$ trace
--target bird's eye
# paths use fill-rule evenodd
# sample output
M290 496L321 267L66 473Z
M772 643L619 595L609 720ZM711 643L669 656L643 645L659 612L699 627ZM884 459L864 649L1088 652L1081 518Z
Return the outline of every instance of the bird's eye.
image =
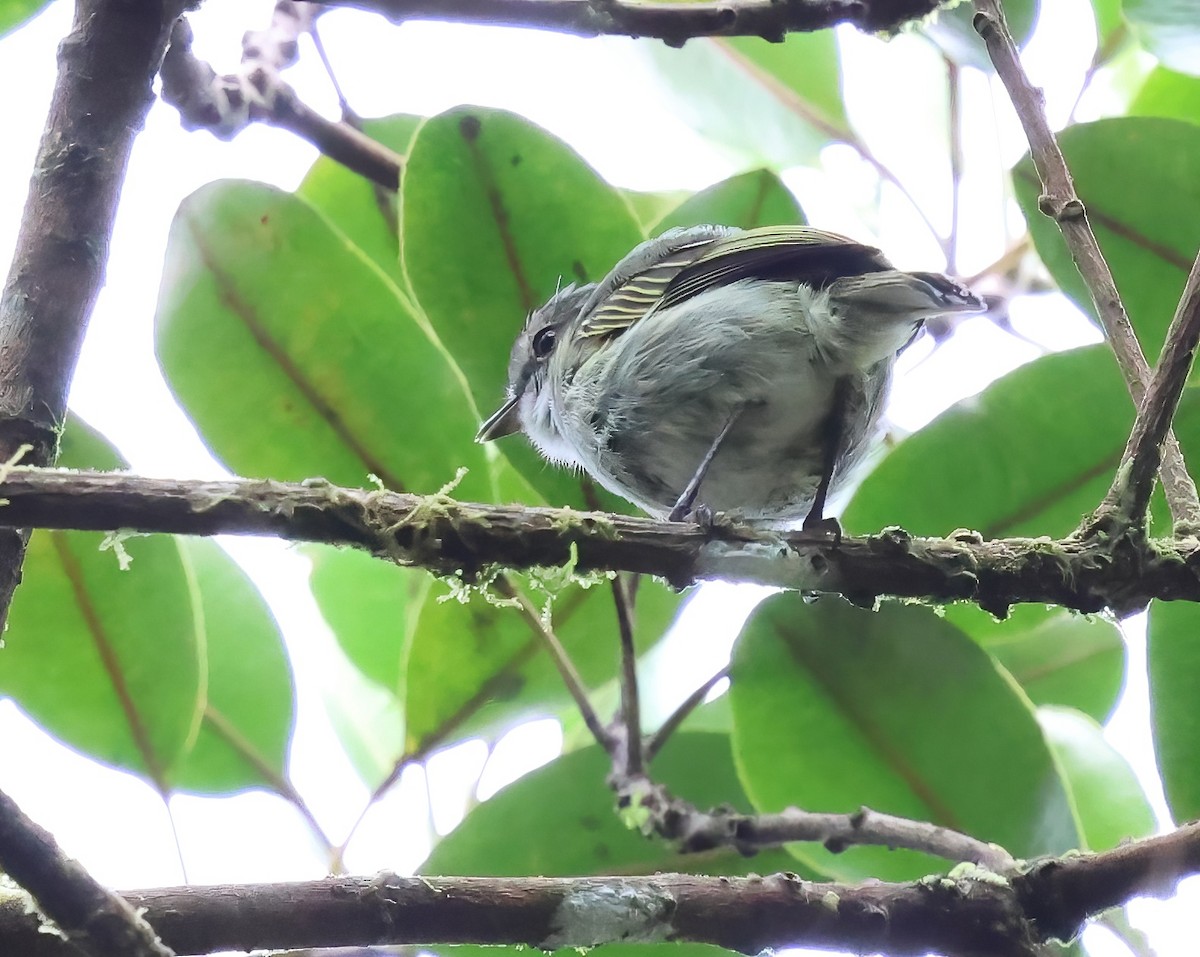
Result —
M534 336L532 340L532 350L535 357L541 359L548 357L553 350L555 344L556 334L555 328L551 326L547 326L538 331Z

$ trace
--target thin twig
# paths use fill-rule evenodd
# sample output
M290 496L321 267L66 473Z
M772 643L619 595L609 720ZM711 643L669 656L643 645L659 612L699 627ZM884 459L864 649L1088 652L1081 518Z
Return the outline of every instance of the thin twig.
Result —
M999 0L974 0L976 13L973 23L985 42L996 71L1005 86L1030 143L1031 156L1044 190L1038 208L1057 223L1092 299L1097 314L1136 405L1141 406L1151 373L1088 219L1085 207L1075 192L1069 169L1047 120L1042 92L1033 86L1021 65L1017 47L1008 29ZM1166 496L1175 522L1200 527L1200 498L1184 464L1182 452L1173 434L1169 431L1164 445L1162 474Z
M948 105L948 123L951 173L951 215L950 230L945 244L946 254L946 271L952 275L957 274L958 238L959 234L964 153L961 104L962 80L959 65L949 57L944 57L947 81Z
M541 613L524 594L514 587L506 577L500 576L492 585L499 594L514 601L522 616L533 629L550 655L586 725L599 745L611 754L615 744L613 736L604 726L591 704L581 677L558 637L543 619Z
M376 11L396 23L423 19L542 29L585 37L612 35L660 39L674 46L700 36L759 36L779 42L789 32L811 32L847 22L869 32L891 32L907 21L920 19L935 10L942 0L700 0L686 4L621 0L337 0L324 4Z
M617 617L620 640L620 712L619 719L622 730L619 736L623 745L619 757L622 773L631 776L641 775L644 769L642 747L642 736L638 679L636 671L637 655L635 644L635 607L633 583L620 574L611 579L611 586Z
M1115 519L1125 527L1143 527L1162 454L1162 444L1169 430L1193 364L1200 335L1200 254L1197 255L1167 334L1163 349L1108 495L1089 525L1098 520ZM1176 523L1176 532L1200 533L1197 527L1184 528L1182 523Z
M881 813L865 807L851 814L811 812L791 807L777 813L747 814L725 807L703 812L689 802L673 795L665 786L642 778L626 785L637 790L639 810L648 817L644 827L672 843L681 854L699 853L727 846L748 855L770 848L797 842L819 843L836 853L853 846L883 846L918 851L950 861L975 863L999 874L1012 874L1017 866L1012 856L1003 848L939 825Z
M309 26L308 31L320 60L337 98L343 122L347 123L356 129L360 128L358 114L352 109L346 96L338 80L320 34L315 16Z
M178 110L185 129L207 129L219 138L230 139L254 121L266 122L288 130L312 143L320 152L389 191L397 190L403 158L346 122L332 122L307 106L280 76L282 49L287 52L287 44L268 30L275 39L272 44L244 45L244 61L239 72L219 76L207 63L196 58L191 50L192 30L183 17L176 23L162 69L163 99ZM271 54L260 60L251 57L261 49Z
M725 665L691 693L668 717L655 732L647 737L643 749L646 763L652 761L662 747L684 721L706 698L709 693L718 683L729 676L729 666Z

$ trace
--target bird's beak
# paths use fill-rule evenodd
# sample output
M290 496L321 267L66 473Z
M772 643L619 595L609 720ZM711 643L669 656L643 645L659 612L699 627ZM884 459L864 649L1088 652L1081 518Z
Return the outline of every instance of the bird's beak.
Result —
M520 424L518 412L518 405L522 394L517 393L507 401L482 424L475 438L475 442L482 443L494 440L520 431Z

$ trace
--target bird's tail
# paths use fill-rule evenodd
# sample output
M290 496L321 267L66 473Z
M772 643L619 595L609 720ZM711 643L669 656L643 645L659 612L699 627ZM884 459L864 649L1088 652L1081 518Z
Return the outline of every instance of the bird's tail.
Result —
M939 273L886 270L839 279L830 286L830 308L835 328L830 331L843 358L860 367L865 367L898 352L921 327L926 320L953 314L979 314L988 311L988 306L982 298L951 278Z

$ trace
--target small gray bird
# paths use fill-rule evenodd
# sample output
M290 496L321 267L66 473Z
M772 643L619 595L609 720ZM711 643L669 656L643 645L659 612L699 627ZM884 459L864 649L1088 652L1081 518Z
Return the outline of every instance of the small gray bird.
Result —
M896 357L928 318L987 311L981 299L950 278L937 273L897 271L878 249L809 227L766 227L743 231L718 225L673 229L634 248L600 283L565 287L529 317L512 349L506 402L479 429L480 443L522 430L548 460L582 469L601 485L655 516L681 520L696 505L751 521L789 523L803 518L805 529L837 529L823 514L827 495L838 488L873 439Z

